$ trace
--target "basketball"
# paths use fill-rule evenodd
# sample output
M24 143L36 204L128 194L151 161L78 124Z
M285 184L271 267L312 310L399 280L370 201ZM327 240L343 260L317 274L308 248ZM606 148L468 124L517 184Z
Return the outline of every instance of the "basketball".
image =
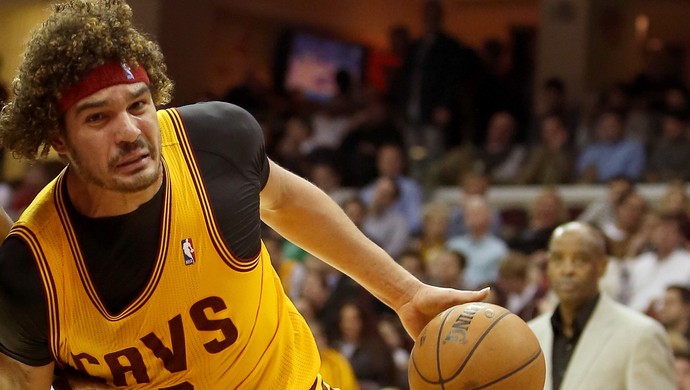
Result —
M432 319L421 332L412 350L409 362L409 381L411 390L441 389L448 390L482 389L495 390L542 390L545 382L545 360L537 338L523 320L503 307L488 303L474 302L449 308Z

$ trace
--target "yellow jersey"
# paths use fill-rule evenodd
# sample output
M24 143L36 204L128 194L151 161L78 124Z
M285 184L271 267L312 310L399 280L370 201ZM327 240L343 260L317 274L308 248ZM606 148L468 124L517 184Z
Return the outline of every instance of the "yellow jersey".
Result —
M147 283L138 296L119 313L108 313L89 276L75 231L65 209L64 173L47 186L17 222L11 232L25 241L35 257L46 293L51 350L58 365L66 365L92 376L104 379L109 385L137 389L309 389L317 377L320 361L314 340L305 321L285 295L264 245L256 258L250 261L236 259L221 237L182 121L176 109L158 112L162 136L162 158L165 177L162 223L157 259Z

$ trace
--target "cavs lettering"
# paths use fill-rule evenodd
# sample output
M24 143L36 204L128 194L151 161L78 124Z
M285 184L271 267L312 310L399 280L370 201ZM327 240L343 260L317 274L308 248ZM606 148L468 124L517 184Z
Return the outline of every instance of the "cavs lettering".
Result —
M159 359L169 374L180 372L187 370L186 345L182 315L177 315L168 321L170 345L166 345L164 340L152 332L142 337L137 344L118 351L112 351L100 357L93 356L85 352L71 354L78 371L89 373L89 366L105 364L111 371L114 385L119 386L131 385L127 380L128 373L138 385L150 382L144 356L150 354ZM226 305L222 298L213 296L203 299L191 306L188 314L195 326L194 331L207 332L220 331L222 338L211 338L203 346L209 354L218 354L237 341L238 332L230 318L212 319L207 316L207 308L214 313L227 309ZM192 386L190 382L186 382L188 386Z
M61 175L38 196L44 199L28 209L11 233L25 241L36 259L47 296L51 349L57 363L103 379L112 386L135 389L158 389L275 388L308 389L316 378L320 362L314 341L305 322L284 294L264 246L255 259L237 259L226 246L217 226L179 114L175 109L158 112L161 127L165 176L162 224L157 258L149 279L139 295L119 313L110 313L100 299L89 277L76 235L65 210L65 186Z

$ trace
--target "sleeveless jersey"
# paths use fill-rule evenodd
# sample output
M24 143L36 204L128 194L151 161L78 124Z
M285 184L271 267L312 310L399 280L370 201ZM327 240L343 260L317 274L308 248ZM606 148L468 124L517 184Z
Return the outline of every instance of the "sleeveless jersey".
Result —
M309 389L317 376L320 362L314 340L306 323L285 295L264 245L258 257L249 262L236 259L222 239L181 119L175 108L158 112L162 136L162 149L164 176L164 200L160 240L157 244L158 255L149 280L139 295L119 313L109 313L101 301L89 277L79 244L65 208L64 172L43 190L14 226L11 234L23 239L35 257L46 293L51 349L58 364L69 366L89 375L106 379L107 384L135 389Z

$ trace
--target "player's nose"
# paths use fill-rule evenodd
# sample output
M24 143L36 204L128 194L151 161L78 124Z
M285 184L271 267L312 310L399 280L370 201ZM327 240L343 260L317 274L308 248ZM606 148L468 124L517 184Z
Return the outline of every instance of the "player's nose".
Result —
M127 112L124 112L118 115L118 119L116 124L117 128L116 133L117 141L130 143L136 141L141 134L141 130L139 128L135 117L134 117Z

